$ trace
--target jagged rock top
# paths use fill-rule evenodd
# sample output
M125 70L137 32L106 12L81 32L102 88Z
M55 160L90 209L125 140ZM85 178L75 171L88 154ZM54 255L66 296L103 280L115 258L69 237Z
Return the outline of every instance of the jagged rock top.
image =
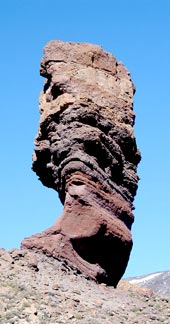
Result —
M64 42L55 40L48 43L44 49L44 55L41 63L41 67L40 74L46 77L47 74L43 66L51 62L55 62L60 63L60 62L68 64L73 63L83 65L90 67L97 68L105 70L115 76L116 72L117 62L113 55L104 51L100 46L87 43Z
M47 101L53 100L63 93L71 94L71 96L66 98L72 102L79 99L85 99L85 97L92 100L96 104L105 108L110 107L112 109L116 99L118 107L116 107L120 110L119 114L112 114L114 119L117 118L118 123L122 121L133 126L134 120L134 114L131 110L133 103L133 96L135 89L130 77L130 74L121 62L117 62L113 55L104 51L100 46L83 43L67 43L59 41L53 41L48 43L44 50L44 55L41 63L40 74L48 79L55 86L52 90L52 94L48 88L47 95ZM123 106L129 109L128 113L124 116L122 109ZM40 111L43 111L42 106Z

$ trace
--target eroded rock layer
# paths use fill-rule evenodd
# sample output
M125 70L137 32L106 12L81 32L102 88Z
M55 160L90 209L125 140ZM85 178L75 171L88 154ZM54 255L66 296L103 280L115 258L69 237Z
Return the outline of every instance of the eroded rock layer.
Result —
M63 213L53 226L41 233L25 239L22 243L23 248L41 249L48 255L65 259L82 273L101 282L116 286L126 268L132 246L132 241L130 229L134 219L133 212L133 200L136 193L138 180L136 167L140 159L140 154L137 148L133 128L135 116L133 109L133 95L135 90L129 73L122 63L116 61L113 55L106 52L99 46L83 43L72 43L57 41L52 41L46 45L41 63L40 74L47 79L40 97L40 110L41 116L38 134L35 140L35 152L33 158L33 169L44 185L58 191L61 201L64 205Z

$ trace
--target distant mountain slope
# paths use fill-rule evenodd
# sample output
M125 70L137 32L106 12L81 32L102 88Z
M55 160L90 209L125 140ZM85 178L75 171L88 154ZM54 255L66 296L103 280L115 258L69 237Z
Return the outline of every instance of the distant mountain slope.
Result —
M162 271L164 272L160 272L149 274L149 275L131 278L128 279L128 281L132 284L138 285L142 287L150 288L151 289L158 294L162 296L170 296L170 271Z

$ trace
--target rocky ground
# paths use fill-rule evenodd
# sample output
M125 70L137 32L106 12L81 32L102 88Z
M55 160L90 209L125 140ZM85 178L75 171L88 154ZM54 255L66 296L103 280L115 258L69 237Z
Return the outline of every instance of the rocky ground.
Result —
M170 299L156 295L150 290L131 284L127 281L121 281L117 289L109 287L104 284L98 284L85 278L81 275L76 273L76 270L70 268L65 262L50 258L41 253L32 252L25 250L18 250L14 249L9 251L0 248L0 323L7 324L24 324L28 323L35 324L48 324L53 323L57 324L61 323L96 324L106 323L111 324L122 324L120 323L132 324L138 323L147 324L152 323L157 324L159 323L170 324Z

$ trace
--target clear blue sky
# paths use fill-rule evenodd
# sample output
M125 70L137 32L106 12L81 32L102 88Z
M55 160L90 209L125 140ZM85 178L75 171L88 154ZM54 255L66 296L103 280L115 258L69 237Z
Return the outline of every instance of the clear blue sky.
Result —
M33 151L33 141L37 132L39 119L38 106L38 97L44 81L39 75L39 65L44 45L50 40L57 39L68 41L89 42L102 45L104 49L112 53L128 67L137 89L135 100L136 123L135 130L138 145L142 153L142 161L138 169L141 179L135 203L135 222L133 228L134 245L127 271L125 276L133 276L157 271L170 269L170 174L169 170L170 158L170 42L170 0L157 1L153 0L123 0L87 1L75 0L71 1L43 0L2 0L0 14L0 50L1 84L0 94L1 112L1 134L0 201L0 246L9 249L13 247L19 247L21 240L25 237L49 227L61 213L62 209L57 193L43 186L31 169L31 158Z

